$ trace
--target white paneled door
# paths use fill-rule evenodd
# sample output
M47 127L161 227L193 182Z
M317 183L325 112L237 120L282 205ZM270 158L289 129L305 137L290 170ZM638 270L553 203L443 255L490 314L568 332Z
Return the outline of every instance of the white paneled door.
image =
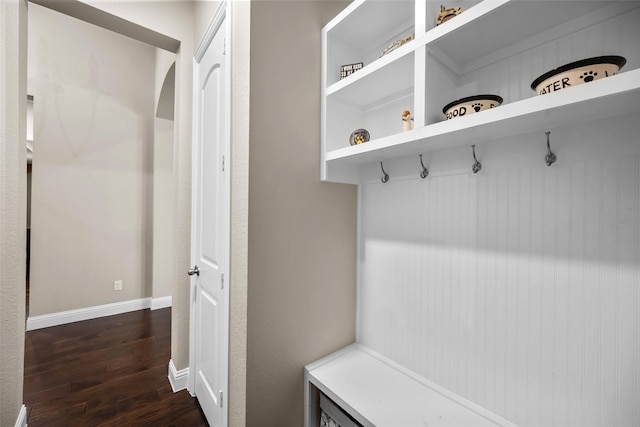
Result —
M192 258L194 266L189 273L192 277L192 347L191 368L194 391L210 425L215 427L227 425L226 395L228 375L228 283L229 247L229 212L230 194L227 162L229 150L229 117L227 57L225 52L226 18L218 16L218 23L213 27L212 38L195 65L195 106L194 115L195 119L193 157L192 242Z

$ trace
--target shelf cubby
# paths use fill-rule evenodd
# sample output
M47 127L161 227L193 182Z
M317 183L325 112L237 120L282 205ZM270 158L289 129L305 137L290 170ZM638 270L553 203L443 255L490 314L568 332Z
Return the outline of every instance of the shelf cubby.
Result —
M414 1L401 0L392 2L384 1L372 1L366 2L361 0L353 3L345 9L341 15L331 22L340 23L336 25L328 24L325 30L327 60L325 64L326 80L326 86L330 86L340 80L340 66L360 62L366 67L378 60L386 47L395 41L415 32L415 8Z
M355 130L361 128L367 129L373 138L385 137L402 131L401 112L406 109L413 110L414 106L414 54L410 52L380 68L376 68L375 72L367 74L356 80L351 84L334 91L326 97L326 135L327 147L329 151L349 146L349 135Z

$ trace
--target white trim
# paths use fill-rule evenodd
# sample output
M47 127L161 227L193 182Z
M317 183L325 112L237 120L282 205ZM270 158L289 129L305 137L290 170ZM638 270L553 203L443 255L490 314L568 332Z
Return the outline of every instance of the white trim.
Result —
M27 409L25 405L23 404L20 409L15 425L15 427L26 427L27 425Z
M37 316L30 316L27 320L27 331L65 324L80 321L92 319L134 311L151 308L151 298L138 299L84 308Z
M168 365L168 378L174 393L182 390L187 389L187 385L189 377L189 369L188 367L178 371L175 366L171 358Z
M191 206L191 225L190 236L191 240L190 255L190 265L195 265L196 242L193 237L197 226L194 224L193 197L197 182L193 168L197 165L198 155L195 151L196 146L193 142L197 139L198 131L197 126L198 122L195 115L199 112L198 101L198 81L199 61L194 57L193 63L192 86L192 147L192 158L191 163L192 167L191 186L192 195ZM196 292L195 285L195 280L192 275L189 281L190 290L189 321L189 362L190 366L195 367L195 319L196 315L195 311L197 307L195 303ZM195 379L192 374L188 379L187 384L187 388L191 395L195 395ZM200 49L201 42L198 49Z
M361 330L360 318L361 310L361 301L363 293L362 290L363 289L361 275L361 257L363 250L360 242L365 242L362 240L362 218L363 214L362 209L362 185L357 185L357 204L356 243L356 291L355 323L355 340L358 344L360 342ZM360 180L363 178L359 177L357 178Z
M227 13L227 1L222 1L219 5L214 15L210 21L206 30L195 51L194 56L195 62L199 63L224 20Z
M190 235L191 239L190 256L190 265L195 265L196 261L195 255L196 251L196 243L193 237L196 232L196 226L194 220L194 208L193 208L195 189L198 185L198 181L195 176L194 168L198 160L198 154L195 152L196 146L194 142L198 137L198 122L196 116L199 110L198 101L198 89L199 63L201 56L199 59L194 56L193 65L192 86L192 153L191 190L192 194L191 207L191 226ZM190 284L189 339L189 363L191 367L196 367L195 362L195 322L197 306L195 302L196 293L195 280L192 275L189 280ZM190 375L187 382L187 388L190 394L195 396L195 377ZM201 48L203 41L201 41L197 50Z
M172 296L164 296L166 297L152 298L151 301L150 308L151 310L155 310L170 307L172 307Z

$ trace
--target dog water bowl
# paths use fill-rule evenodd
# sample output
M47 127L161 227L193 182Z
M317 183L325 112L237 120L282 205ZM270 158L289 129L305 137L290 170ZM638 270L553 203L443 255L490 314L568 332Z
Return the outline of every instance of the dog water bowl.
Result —
M557 68L546 73L534 80L530 87L539 95L550 93L570 87L578 85L616 74L622 68L626 62L626 58L619 56L601 56L586 59L570 63Z

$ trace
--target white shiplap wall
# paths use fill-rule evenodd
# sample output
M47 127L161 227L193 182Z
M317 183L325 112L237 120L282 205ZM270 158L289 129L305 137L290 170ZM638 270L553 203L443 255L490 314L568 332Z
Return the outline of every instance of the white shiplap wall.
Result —
M546 150L544 133L527 135L478 145L478 155L484 169L476 176L470 172L473 161L468 146L424 155L432 175L425 180L418 179L418 158L384 162L392 180L381 184L379 164L364 168L360 196L360 227L358 340L395 361L522 426L640 426L640 115L635 114L584 124L576 128L552 129L551 140L559 162L548 168L543 161Z

